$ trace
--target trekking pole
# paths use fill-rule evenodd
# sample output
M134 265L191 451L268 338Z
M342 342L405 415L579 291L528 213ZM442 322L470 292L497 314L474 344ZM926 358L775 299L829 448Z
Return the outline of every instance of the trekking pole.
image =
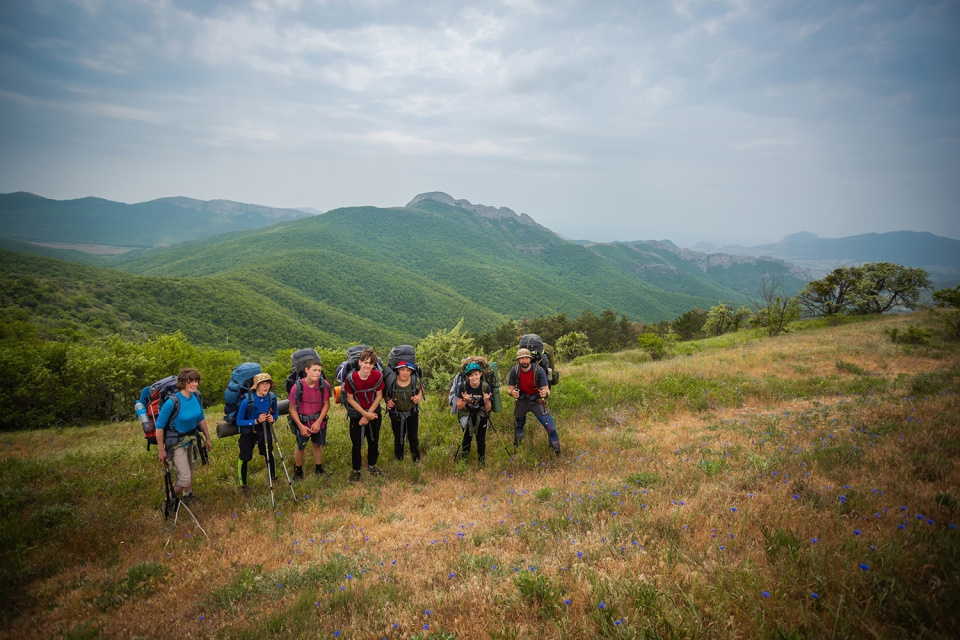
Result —
M491 415L488 419L489 430L493 431L502 445L508 457L512 462L513 459L513 454L511 454L505 442L502 437L496 429Z
M168 463L165 459L163 462L165 471L165 482L168 497L165 506L165 517L168 517L170 507L172 502L176 503L175 520L172 526L176 527L181 506L187 511L207 540L209 540L209 537L191 510L186 505L183 501L178 499L174 493L173 484L170 474Z
M268 480L271 498L271 506L275 509L275 499L272 479L275 468L275 464L273 461L273 457L271 431L268 423L264 423L266 430L267 458L267 464Z
M170 473L169 467L165 459L163 462L164 466L165 492L164 515L168 519L171 508L177 503L177 498L174 491L172 479Z
M283 457L282 450L282 446L278 444L278 450L280 453L281 463L283 468L295 502L297 502L297 497L294 490L290 476ZM274 433L272 430L272 424L268 423L268 432L270 435L272 440L275 441ZM272 446L271 448L271 456L272 454Z

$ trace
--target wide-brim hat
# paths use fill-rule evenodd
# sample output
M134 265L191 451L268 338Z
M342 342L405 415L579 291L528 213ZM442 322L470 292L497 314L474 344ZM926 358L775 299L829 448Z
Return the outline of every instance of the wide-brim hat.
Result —
M515 360L518 360L523 357L527 357L532 359L532 354L530 350L525 348L519 348Z
M264 382L270 382L270 386L271 390L274 388L275 384L272 378L269 373L264 372L256 375L253 379L251 387L252 389L256 389L258 385Z

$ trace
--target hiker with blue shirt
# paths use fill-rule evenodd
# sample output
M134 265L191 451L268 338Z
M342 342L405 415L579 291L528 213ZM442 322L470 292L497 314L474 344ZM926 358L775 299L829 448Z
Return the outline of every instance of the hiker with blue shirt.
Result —
M269 373L260 373L255 376L251 385L252 391L241 400L237 413L236 422L239 433L239 450L238 473L241 492L246 493L247 489L248 463L252 460L254 445L258 448L260 455L265 458L271 478L276 479L273 439L268 431L278 417L277 399L273 391L274 383Z
M190 501L193 497L194 455L193 444L195 435L199 439L198 429L205 436L205 448L208 453L211 448L211 441L203 410L201 397L198 390L201 378L199 371L191 368L184 368L179 371L177 378L177 393L166 400L159 412L157 420L157 441L160 460L165 462L169 453L177 472L177 478L173 492L185 501Z

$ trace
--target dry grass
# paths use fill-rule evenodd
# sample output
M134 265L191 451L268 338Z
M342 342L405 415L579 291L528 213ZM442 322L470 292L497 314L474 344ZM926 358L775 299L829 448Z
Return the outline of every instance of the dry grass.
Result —
M522 450L510 458L497 435L488 436L488 466L452 463L453 418L434 409L424 418L424 466L393 462L388 427L380 444L384 480L347 483L349 446L343 423L335 421L327 458L337 475L297 487L308 498L294 505L285 482L275 488L278 506L271 510L265 474L252 475L253 495L242 499L234 488L236 440L216 441L212 463L199 471L197 515L211 539L206 541L189 519L174 527L159 514L161 480L154 454L143 451L136 422L1 436L3 540L16 551L3 556L6 636L132 637L211 636L408 637L510 638L611 637L954 637L960 629L960 495L960 368L956 342L906 348L888 341L883 328L930 322L929 315L916 314L756 340L731 348L706 344L700 354L636 366L585 365L568 370L554 400L565 455L553 458L542 432L530 429ZM497 419L502 440L510 440L503 415ZM282 435L287 461L292 459L289 434Z

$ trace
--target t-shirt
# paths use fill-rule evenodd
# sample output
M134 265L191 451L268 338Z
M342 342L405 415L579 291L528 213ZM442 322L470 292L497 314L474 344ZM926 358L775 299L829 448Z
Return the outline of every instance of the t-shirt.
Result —
M539 366L533 363L528 371L524 372L519 365L515 366L510 373L508 384L518 388L522 394L529 395L539 395L539 385L537 387Z
M354 396L357 403L365 410L370 410L376 398L378 391L382 391L384 387L384 382L382 373L374 368L366 381L360 378L359 372L353 372L348 379L349 383L346 386L346 392Z
M469 382L465 380L457 390L457 399L462 400L463 393L473 396L479 406L479 415L486 416L490 415L484 409L483 394L491 394L491 389L489 384L481 380L479 387L472 387ZM458 411L458 417L470 416L470 403L462 409Z
M316 386L312 388L306 384L305 380L301 380L302 386L302 392L297 402L297 385L292 386L288 397L290 409L294 410L301 416L312 416L317 415L322 411L323 407L330 399L332 392L330 386L325 380L321 378Z
M189 398L185 397L182 391L178 391L179 410L172 423L173 428L180 433L188 433L196 429L198 423L205 420L205 415L198 394L192 393ZM157 426L167 428L171 426L167 424L169 417L173 411L174 401L172 396L166 400L159 412L157 419Z
M417 405L413 402L411 398L416 395L419 390L415 384L415 380L411 378L409 383L404 387L398 382L394 385L393 390L394 407L393 411L403 413L411 412L416 410Z

